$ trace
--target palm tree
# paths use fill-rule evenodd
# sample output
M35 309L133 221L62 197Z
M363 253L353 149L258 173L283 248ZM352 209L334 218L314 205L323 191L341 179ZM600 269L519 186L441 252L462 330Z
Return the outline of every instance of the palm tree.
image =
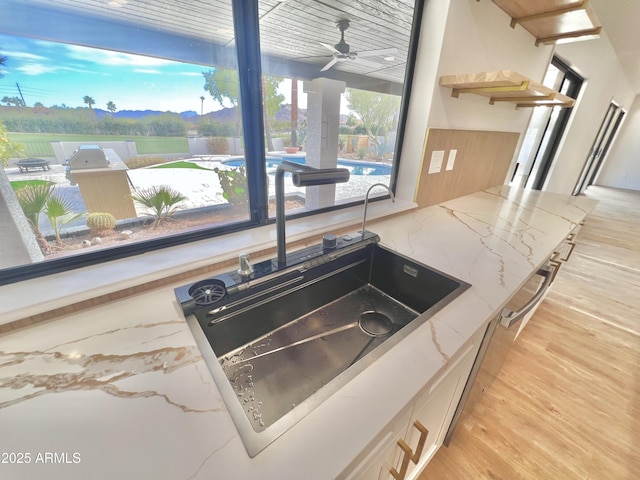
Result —
M1 56L0 54L0 66L4 66L7 59L7 57L5 56ZM3 76L3 75L0 71L0 78L4 77Z
M202 96L200 97L201 103L201 118L203 115L203 105L205 98L206 97Z
M155 227L167 220L174 214L179 207L178 204L188 198L178 191L167 185L160 186L153 186L139 191L135 194L131 194L131 198L136 202L150 210L155 218L153 225Z
M33 231L37 241L44 253L49 250L48 243L39 228L39 222L40 214L45 210L48 201L51 196L54 184L51 181L46 183L30 184L20 188L15 191L16 196L23 211Z
M113 113L117 110L117 108L114 102L110 101L105 105L107 105L107 109L111 114L113 117Z
M84 96L83 98L83 102L88 105L89 108L92 109L92 105L96 104L95 103L95 101L92 97L88 96Z
M75 213L73 210L73 206L69 198L64 196L57 191L54 190L50 195L45 205L44 212L48 218L54 230L57 244L62 245L64 244L60 235L60 230L63 225L84 216L84 213Z

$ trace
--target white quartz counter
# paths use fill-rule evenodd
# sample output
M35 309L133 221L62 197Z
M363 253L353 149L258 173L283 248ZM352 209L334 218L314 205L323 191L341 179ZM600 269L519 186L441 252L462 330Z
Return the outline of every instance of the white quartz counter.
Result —
M280 479L334 479L414 395L439 374L450 360L478 330L482 328L593 207L594 202L583 197L574 197L499 187L383 220L368 228L380 235L383 245L472 284L471 288L425 323L255 457L249 458L174 298L173 285L0 336L0 479L10 479Z

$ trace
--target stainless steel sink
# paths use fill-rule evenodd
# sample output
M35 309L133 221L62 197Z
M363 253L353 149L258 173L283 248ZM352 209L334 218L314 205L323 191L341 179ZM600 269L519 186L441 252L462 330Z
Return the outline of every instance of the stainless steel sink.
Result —
M305 253L283 270L267 265L267 272L243 282L232 273L175 289L191 329L249 453L252 457L444 306L468 288L468 284L412 260L379 245L374 234L336 250ZM205 305L189 304L190 299L206 292Z

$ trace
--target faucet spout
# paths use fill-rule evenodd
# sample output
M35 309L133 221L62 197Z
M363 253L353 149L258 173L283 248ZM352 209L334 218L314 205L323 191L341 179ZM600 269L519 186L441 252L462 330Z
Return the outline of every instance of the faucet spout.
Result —
M291 173L293 184L297 187L334 184L349 181L349 170L345 168L333 168L319 169L296 163L287 161L282 161L276 170L275 179L276 207L276 224L278 268L286 267L285 213L284 198L284 177L286 172Z
M390 188L386 185L381 183L377 183L371 185L368 189L365 196L364 209L362 225L361 231L362 237L361 237L363 241L365 237L365 231L367 211L369 196L371 190L375 187L381 187L385 188L388 192L391 198L392 202L395 202L395 197L393 193Z

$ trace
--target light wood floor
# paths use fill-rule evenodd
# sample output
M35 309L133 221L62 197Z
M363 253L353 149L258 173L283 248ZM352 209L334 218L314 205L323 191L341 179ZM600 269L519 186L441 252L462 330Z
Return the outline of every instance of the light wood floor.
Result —
M549 294L512 348L500 374L472 414L459 426L449 448L443 446L418 480L512 480L516 479L537 480L640 480L640 193L591 186L586 195L601 202L588 217L578 236L578 244L569 262L563 266Z

